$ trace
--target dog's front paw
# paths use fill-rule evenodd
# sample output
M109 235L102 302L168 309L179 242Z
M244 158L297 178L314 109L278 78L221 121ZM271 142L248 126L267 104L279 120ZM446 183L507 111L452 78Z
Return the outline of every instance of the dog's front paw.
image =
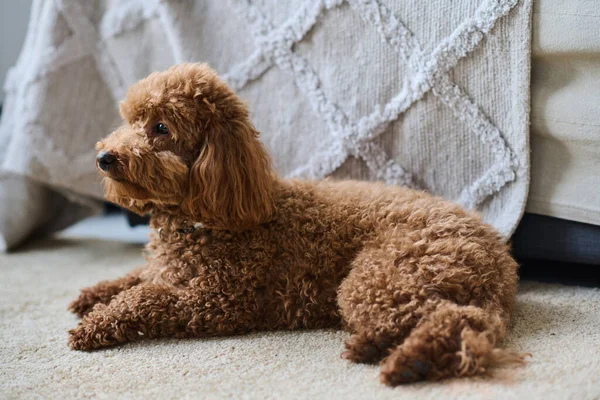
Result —
M118 342L114 336L110 332L100 329L96 326L83 323L80 323L77 327L69 331L69 335L68 344L71 349L76 350L88 351L116 345Z
M81 292L78 298L69 304L68 309L79 317L82 318L90 312L91 312L95 304L96 304L102 300L90 290L85 289L81 291Z

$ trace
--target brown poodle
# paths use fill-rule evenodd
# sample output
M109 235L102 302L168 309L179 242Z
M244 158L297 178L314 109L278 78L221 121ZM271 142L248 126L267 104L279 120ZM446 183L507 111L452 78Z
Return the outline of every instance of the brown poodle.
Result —
M420 380L479 374L491 365L522 360L520 356L496 347L506 332L517 289L517 265L495 230L458 206L421 192L379 183L287 180L278 177L250 119L245 105L210 68L202 64L183 64L149 76L132 86L120 108L125 124L98 144L97 164L105 182L107 199L140 214L150 213L152 232L147 265L125 277L84 289L70 309L84 319L70 334L69 345L76 350L90 350L142 339L165 337L189 338L240 334L260 330L344 327L352 333L342 357L355 362L382 362L381 380L390 385Z

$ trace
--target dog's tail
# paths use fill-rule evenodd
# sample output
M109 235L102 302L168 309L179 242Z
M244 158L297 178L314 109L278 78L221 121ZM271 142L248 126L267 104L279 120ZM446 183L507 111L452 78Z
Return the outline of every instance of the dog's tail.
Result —
M513 363L523 364L527 354L521 354L496 347L497 343L506 333L507 318L501 318L500 313L489 311L473 306L463 306L448 302L441 302L433 313L415 328L402 344L394 349L382 364L381 379L385 384L394 385L425 379L433 380L456 376L469 376L484 373L489 367Z

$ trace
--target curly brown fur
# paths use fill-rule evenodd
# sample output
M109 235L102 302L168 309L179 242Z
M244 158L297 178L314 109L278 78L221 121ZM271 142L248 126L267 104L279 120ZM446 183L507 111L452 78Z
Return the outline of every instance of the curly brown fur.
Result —
M506 331L517 288L517 266L498 234L475 215L425 193L379 183L283 180L275 174L243 102L204 64L184 64L150 76L132 87L120 108L125 124L97 146L100 152L110 152L115 160L104 172L107 199L139 213L152 213L148 265L131 277L85 289L70 309L84 317L79 326L70 331L69 345L74 349L89 350L146 338L171 337L194 337L240 334L255 330L344 327L353 333L342 356L356 362L382 362L382 382L392 385L419 380L479 374L492 365L522 360L519 356L496 347Z
M92 287L82 289L79 297L68 306L69 310L78 315L80 318L88 314L96 304L108 304L117 294L142 282L139 276L140 270L134 270L125 277L112 281L102 281Z

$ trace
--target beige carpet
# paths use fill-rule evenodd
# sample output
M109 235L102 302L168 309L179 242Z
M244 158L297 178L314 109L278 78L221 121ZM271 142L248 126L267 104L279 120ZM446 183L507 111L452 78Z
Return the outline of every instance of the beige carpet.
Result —
M522 284L512 333L507 345L534 354L527 367L499 370L490 378L452 380L439 383L426 383L390 389L379 384L377 367L350 364L339 358L345 333L330 331L283 332L220 339L176 341L166 340L134 344L119 348L91 353L73 352L66 347L67 330L76 325L77 319L66 311L66 304L77 295L79 288L105 278L117 277L142 261L139 246L100 240L62 239L44 241L12 255L0 255L1 292L0 297L0 399L52 398L157 398L348 399L449 399L453 398L596 399L600 398L600 291L596 289L529 283Z

